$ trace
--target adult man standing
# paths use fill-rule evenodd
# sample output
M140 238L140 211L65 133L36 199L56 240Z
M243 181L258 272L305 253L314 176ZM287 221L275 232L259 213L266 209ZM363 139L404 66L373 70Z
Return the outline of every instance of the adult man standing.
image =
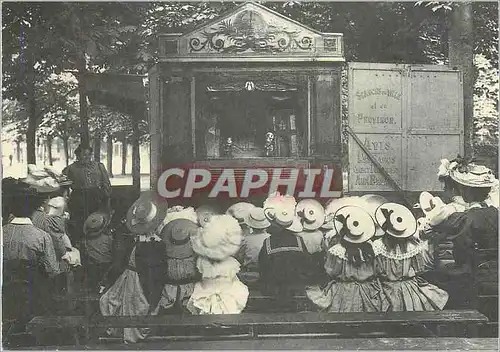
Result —
M80 144L75 151L77 160L63 170L63 174L67 175L69 179L73 182L71 186L72 190L69 201L68 206L70 213L69 231L71 238L73 244L77 245L83 234L83 224L89 215L101 209L110 208L111 186L108 174L103 164L92 160L92 148L86 144Z

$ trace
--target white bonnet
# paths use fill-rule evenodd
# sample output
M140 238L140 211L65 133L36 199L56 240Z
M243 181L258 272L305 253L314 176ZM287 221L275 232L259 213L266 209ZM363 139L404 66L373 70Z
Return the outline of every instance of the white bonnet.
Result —
M197 236L191 237L191 241L195 252L199 255L217 261L223 260L237 253L240 247L243 237L241 228L237 220L231 216L226 214L224 215L213 215L205 226L199 232Z

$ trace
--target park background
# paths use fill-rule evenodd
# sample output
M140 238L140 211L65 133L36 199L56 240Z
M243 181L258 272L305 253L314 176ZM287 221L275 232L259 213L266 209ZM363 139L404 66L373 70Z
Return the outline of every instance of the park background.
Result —
M74 160L74 150L81 140L88 141L94 148L94 158L104 163L111 175L113 185L131 185L132 151L133 136L131 117L106 106L93 104L88 99L84 80L78 79L87 73L144 75L144 88L147 93L147 70L156 63L158 47L157 35L161 33L180 33L185 32L237 6L237 2L169 2L99 3L89 2L55 3L3 2L2 7L2 176L25 177L28 163L50 164L61 170ZM471 150L497 172L498 168L498 2L475 2L467 4L444 2L291 2L263 3L270 8L320 31L344 33L346 61L448 65L451 50L466 50L452 55L469 55L473 60L473 134ZM139 127L140 161L141 189L149 188L149 130L146 111ZM470 34L471 48L456 48L450 42L457 33ZM343 91L343 119L347 118L347 92ZM458 11L464 14L459 22L454 15Z

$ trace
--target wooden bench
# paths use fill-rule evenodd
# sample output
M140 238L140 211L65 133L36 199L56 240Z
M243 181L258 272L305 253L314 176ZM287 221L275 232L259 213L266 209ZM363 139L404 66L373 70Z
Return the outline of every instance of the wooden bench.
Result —
M177 351L186 350L293 350L336 350L340 351L347 350L351 351L360 350L402 350L468 351L498 351L499 344L498 339L492 338L369 338L337 339L319 338L315 339L305 338L284 339L280 338L267 338L269 339L246 340L236 342L228 340L212 341L208 344L204 341L153 341L149 340L131 345L122 343L110 344L89 343L84 347L89 350L173 350ZM44 350L77 349L66 346L46 346ZM41 347L23 347L22 350L39 350Z
M399 334L406 336L409 327L417 336L443 336L474 337L477 333L477 326L488 321L484 315L474 310L463 310L461 311L400 312L376 313L278 313L274 314L252 313L245 313L233 315L200 315L131 316L111 317L94 316L89 318L81 316L36 317L28 323L27 330L39 341L47 331L68 331L74 336L76 345L83 343L80 338L82 330L85 330L84 343L97 341L101 332L109 328L137 327L162 329L161 337L156 334L155 338L175 340L186 339L253 339L265 337L288 336L328 337L384 336L393 337Z
M85 310L89 316L97 307L100 295L96 293L84 291L78 291L70 294L56 295L55 300L61 302L66 302L67 307L69 307L68 312L71 315L75 308L75 303L81 303L85 306ZM275 301L272 297L263 295L256 291L251 291L246 305L245 312L253 312L255 313L268 311L273 305ZM293 303L297 312L306 311L312 311L316 310L305 295L301 295L293 297Z

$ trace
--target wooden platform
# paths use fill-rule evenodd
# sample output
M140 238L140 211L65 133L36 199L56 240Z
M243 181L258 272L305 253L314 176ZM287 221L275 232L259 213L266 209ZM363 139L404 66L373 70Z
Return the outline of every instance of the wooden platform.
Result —
M383 338L361 339L340 339L294 338L286 337L255 340L236 341L156 341L152 340L135 344L88 344L78 348L71 346L51 346L27 348L23 346L22 350L74 350L78 349L95 350L427 350L444 351L448 350L465 351L499 351L498 339L490 338L474 338L470 339L466 338Z

